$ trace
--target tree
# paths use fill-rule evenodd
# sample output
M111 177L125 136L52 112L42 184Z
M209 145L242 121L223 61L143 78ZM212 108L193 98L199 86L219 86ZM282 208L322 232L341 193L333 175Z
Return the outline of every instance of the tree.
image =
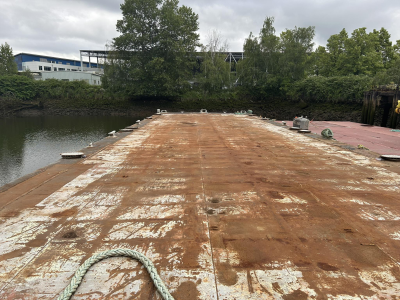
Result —
M259 37L255 37L251 32L247 39L246 39L243 47L245 59L238 64L239 76L240 82L245 86L252 89L255 87L270 91L279 89L279 81L278 77L279 71L280 47L280 38L275 35L275 29L273 25L274 21L274 17L267 17L264 21L262 29L260 30Z
M251 89L254 86L259 85L262 80L262 73L260 64L261 58L261 49L259 43L258 38L254 36L252 32L250 32L249 37L246 39L243 47L245 59L239 62L238 67L239 79L241 83Z
M311 56L314 44L313 40L315 32L315 27L310 26L306 28L296 27L292 30L288 29L280 34L280 46L279 44L281 55L279 61L279 66L280 72L286 84L289 84L293 82L304 78L312 64Z
M330 37L327 42L327 52L329 53L328 57L324 60L325 66L323 67L326 71L324 75L326 76L330 76L343 75L344 62L346 55L346 48L345 43L348 39L348 35L347 31L343 28L339 34L335 34Z
M379 44L377 44L376 51L380 53L382 58L382 62L384 66L385 69L389 69L396 59L396 57L395 48L390 40L391 35L389 33L386 29L382 27L378 33L378 31L374 29L373 33L378 36L379 40Z
M355 29L349 38L345 28L338 34L333 35L328 39L327 48L327 52L320 61L319 69L321 70L320 75L329 76L363 75L373 76L384 69L390 68L398 57L397 50L397 46L393 46L390 40L390 35L386 29L382 28L379 31L375 29L368 34L365 27L363 28ZM317 49L314 56L321 57L321 49Z
M267 17L264 22L263 26L260 32L259 43L260 47L260 51L263 53L262 58L262 67L265 71L265 76L267 77L270 75L276 75L278 71L279 47L280 39L275 34L275 29L273 25L274 21L274 17Z
M312 62L314 66L314 74L318 76L328 76L331 70L330 71L329 64L329 54L324 46L318 46L318 47L315 51L312 56Z
M397 59L391 63L391 67L382 71L377 73L374 77L373 80L373 84L376 85L385 85L394 84L398 86L400 86L400 59Z
M355 29L352 33L351 37L345 42L346 54L346 61L344 70L342 70L346 73L342 75L352 74L357 75L373 75L384 68L381 55L377 50L380 46L379 41L379 35L373 32L367 34L365 26L364 28Z
M114 55L106 65L105 72L105 87L115 91L121 90L130 95L139 96L177 96L189 86L188 80L193 76L193 67L195 63L194 49L199 45L199 37L197 33L198 27L198 15L186 6L178 6L178 0L126 0L121 6L123 18L116 23L117 30L121 35L113 39L112 48Z
M260 32L259 37L254 37L251 32L244 44L244 55L246 59L239 64L240 76L241 83L249 89L259 88L262 94L278 94L294 81L302 79L310 72L312 65L312 61L311 57L313 45L314 27L287 29L279 37L275 35L274 21L274 17L267 17Z
M230 79L230 65L225 62L226 56L226 52L228 52L229 46L226 40L223 40L221 33L216 30L213 30L208 33L207 38L207 45L202 47L203 59L201 66L201 72L199 76L199 81L203 90L210 93L219 91L224 88L230 87L231 84Z
M14 59L12 48L6 43L1 45L0 46L0 76L16 74L18 72L17 65Z

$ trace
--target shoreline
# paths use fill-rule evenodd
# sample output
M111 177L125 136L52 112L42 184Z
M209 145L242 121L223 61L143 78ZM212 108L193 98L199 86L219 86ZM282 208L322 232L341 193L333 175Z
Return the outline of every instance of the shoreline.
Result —
M232 100L228 99L219 101L215 100L183 101L145 101L134 103L126 107L111 107L85 108L73 107L65 108L46 106L42 108L28 108L20 110L12 114L0 116L0 118L14 117L49 116L60 116L64 115L77 116L124 116L151 115L155 113L158 109L178 112L182 111L187 112L198 112L202 109L207 109L208 112L220 112L225 111L230 114L238 111L251 109L255 115L259 115L273 119L286 120L291 120L297 116L308 116L310 120L339 121L344 121L361 122L361 115L362 103L310 103L306 104L287 100L256 101ZM377 122L380 122L378 117Z

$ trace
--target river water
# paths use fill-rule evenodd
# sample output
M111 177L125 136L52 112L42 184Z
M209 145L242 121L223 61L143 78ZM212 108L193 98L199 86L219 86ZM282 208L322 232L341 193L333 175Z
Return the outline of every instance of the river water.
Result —
M133 124L141 117L101 116L31 116L29 117L16 117L0 119L0 187L30 173L55 162L60 159L60 153L77 151L86 147L92 142L95 142L107 136L107 133L113 130L117 130Z

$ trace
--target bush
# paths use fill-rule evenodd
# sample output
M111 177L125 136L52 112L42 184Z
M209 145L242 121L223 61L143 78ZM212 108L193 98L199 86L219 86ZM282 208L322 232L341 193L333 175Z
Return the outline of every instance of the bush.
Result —
M364 92L369 90L372 86L372 78L365 76L348 75L350 76L336 76L330 77L314 76L295 82L289 90L288 93L293 99L320 102L336 102L347 101L362 102L364 96Z
M28 77L15 75L9 75L7 76L0 76L0 96L4 96L12 94L16 99L23 100L30 100L34 99L37 95L36 82Z
M25 76L12 75L10 76L0 76L0 97L12 97L17 100L30 101L34 100L39 101L43 101L49 105L54 105L64 107L96 107L99 105L110 105L114 103L114 99L113 95L108 95L102 87L98 86L93 86L83 81L65 81L53 79L42 81L41 80L37 81ZM120 105L126 102L126 98L122 97L116 101Z

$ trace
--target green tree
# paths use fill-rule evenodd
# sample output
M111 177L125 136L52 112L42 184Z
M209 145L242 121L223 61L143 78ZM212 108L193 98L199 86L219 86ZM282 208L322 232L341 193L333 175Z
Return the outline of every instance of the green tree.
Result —
M230 65L225 61L229 47L227 41L222 39L221 33L216 30L211 30L207 36L207 45L202 47L203 60L201 64L201 72L199 76L199 82L204 92L211 93L221 91L221 89L227 88L231 86Z
M188 81L193 75L193 67L195 63L194 49L198 46L199 37L196 32L198 28L198 16L189 8L185 6L178 6L178 0L126 0L121 6L123 18L116 23L117 30L121 35L113 39L112 48L115 52L111 62L107 63L105 69L105 87L114 91L123 91L129 95L140 96L175 96L181 94L189 85Z
M387 85L394 84L398 86L400 86L400 59L397 59L392 62L390 67L389 68L377 73L374 77L373 80L373 84L376 85Z
M344 66L346 55L346 48L345 44L348 39L348 35L347 30L343 29L339 34L335 34L330 37L327 42L327 51L329 54L324 61L325 64L323 68L327 71L322 75L329 76L335 76L343 73Z
M315 27L311 26L306 28L296 27L292 30L288 29L280 34L280 51L281 53L279 61L279 69L285 84L289 84L293 82L304 78L310 70L312 63L311 56L313 49L313 40L315 33Z
M313 56L320 58L318 67L319 75L330 76L365 75L372 76L381 71L390 67L398 57L396 53L397 47L392 45L390 39L390 35L387 30L383 28L367 33L366 28L355 29L349 38L345 28L338 34L332 35L328 40L326 48L326 55L321 54L321 49L317 49Z
M280 38L275 35L275 29L273 25L274 21L274 17L267 17L264 21L262 29L260 30L259 37L255 37L251 32L247 39L246 39L243 47L245 59L238 64L239 81L246 87L249 89L259 88L265 92L273 93L279 89L279 64L278 66L280 55Z
M278 94L285 90L290 84L305 77L310 72L312 65L312 54L314 31L314 27L288 29L281 33L280 37L275 35L274 21L274 17L266 17L258 38L251 33L244 43L244 55L246 59L239 64L239 70L240 80L245 87L253 92L255 90L262 94Z
M328 76L331 71L329 67L330 63L329 59L330 59L329 53L327 52L325 47L323 46L318 46L318 47L315 51L312 56L312 60L314 67L314 74L318 76Z
M379 44L377 44L376 51L380 53L381 55L383 65L385 69L389 69L396 59L396 55L395 48L390 40L391 35L389 33L386 29L382 27L378 33L378 31L374 29L373 33L378 36L379 40Z
M280 39L275 34L275 29L273 25L274 21L274 17L267 17L264 22L263 27L260 32L259 42L260 50L262 54L261 61L261 67L264 72L266 77L277 75L278 71L279 47Z
M351 74L358 75L373 75L377 72L383 69L384 67L381 55L377 50L380 46L379 41L379 35L373 32L367 34L365 26L364 28L355 29L352 33L351 38L347 39L345 43L346 53L346 61L345 66L343 70L345 75Z
M245 59L238 63L238 67L239 79L242 84L247 87L252 87L261 83L262 77L261 65L260 63L262 55L261 49L259 43L258 38L254 36L252 32L251 32L245 42L243 47Z
M1 45L0 46L0 76L16 74L18 72L17 65L14 59L12 48L6 43Z

